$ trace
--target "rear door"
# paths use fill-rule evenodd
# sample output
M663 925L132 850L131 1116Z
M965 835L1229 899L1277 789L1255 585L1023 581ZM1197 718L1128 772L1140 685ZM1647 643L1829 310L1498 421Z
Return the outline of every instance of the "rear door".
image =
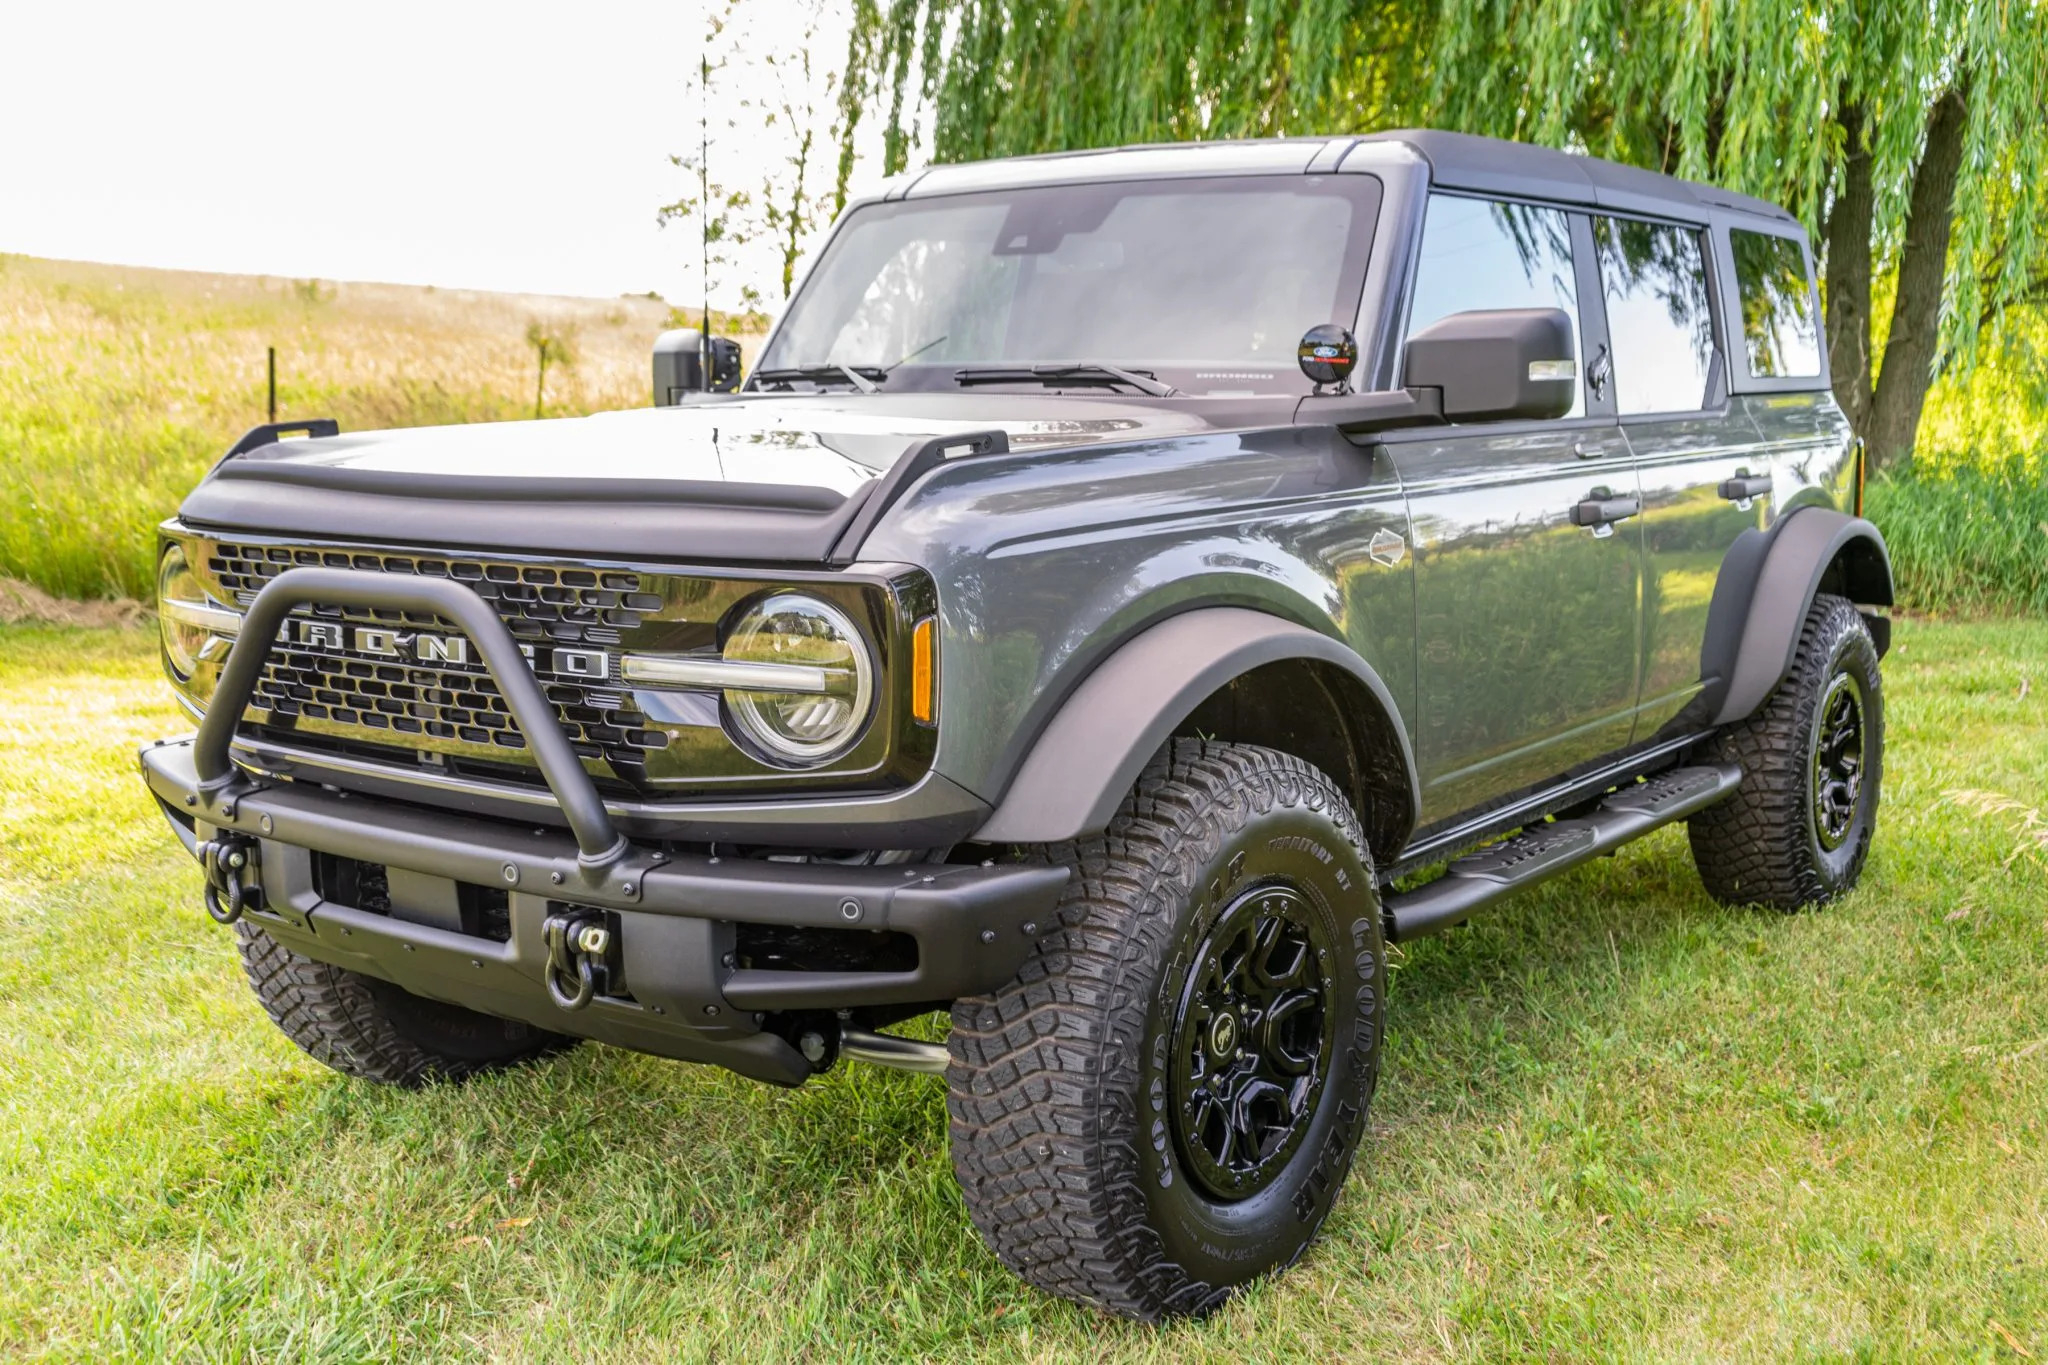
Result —
M1410 499L1417 609L1418 743L1426 825L1529 787L1628 743L1638 684L1640 536L1632 519L1594 527L1573 524L1574 508L1590 499L1625 502L1637 492L1632 456L1611 415L1610 388L1588 386L1584 374L1572 413L1559 421L1481 423L1390 434L1386 443ZM1435 193L1428 202L1407 333L1458 311L1527 307L1561 308L1575 320L1575 354L1605 360L1599 330L1580 325L1592 299L1591 240L1584 218L1555 207Z
M1640 708L1632 737L1638 744L1697 724L1685 708L1701 691L1701 655L1709 607L1723 558L1745 528L1762 524L1769 504L1770 466L1753 426L1728 404L1726 356L1710 306L1705 230L1696 226L1597 214L1591 220L1603 316L1613 354L1613 396L1621 430L1637 460L1644 514L1638 524L1644 551Z

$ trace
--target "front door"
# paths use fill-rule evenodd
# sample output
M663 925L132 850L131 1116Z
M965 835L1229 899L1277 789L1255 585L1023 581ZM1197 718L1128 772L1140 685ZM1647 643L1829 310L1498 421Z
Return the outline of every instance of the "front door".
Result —
M1611 391L1583 381L1572 413L1560 421L1475 424L1391 434L1386 442L1409 497L1417 608L1417 755L1423 782L1423 822L1428 825L1546 781L1629 743L1638 687L1640 538L1639 494L1633 457L1611 414ZM1591 277L1587 220L1554 208L1438 194L1429 201L1408 329L1410 334L1451 313L1475 309L1557 307L1574 318L1576 354L1592 343L1595 363L1581 369L1604 379L1606 355L1599 329L1579 326Z

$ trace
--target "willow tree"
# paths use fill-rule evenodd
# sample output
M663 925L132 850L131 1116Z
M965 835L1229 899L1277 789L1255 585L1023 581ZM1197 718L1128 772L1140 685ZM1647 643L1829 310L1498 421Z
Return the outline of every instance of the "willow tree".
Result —
M1356 131L1409 121L1548 143L1728 186L1784 203L1804 220L1824 257L1830 364L1842 404L1881 462L1907 461L1936 367L1971 363L1980 333L2012 307L2048 300L2048 165L2048 0L1954 0L1755 3L1751 0L1485 0L1418 5L1330 0L858 0L844 99L848 135L863 110L885 118L885 162L895 171L920 139L939 161L1158 140ZM1876 318L1872 305L1889 292L1889 312Z

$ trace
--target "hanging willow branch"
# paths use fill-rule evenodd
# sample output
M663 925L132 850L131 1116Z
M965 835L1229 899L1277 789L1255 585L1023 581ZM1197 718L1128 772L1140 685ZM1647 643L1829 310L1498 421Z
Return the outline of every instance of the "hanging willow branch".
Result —
M886 117L886 169L900 170L915 148L943 162L1150 141L1334 133L1420 123L1568 147L1783 202L1824 242L1823 223L1854 157L1869 187L1871 220L1863 241L1879 276L1901 269L1916 187L1946 215L1932 270L1943 283L1931 316L1892 318L1891 326L1941 340L1900 354L1904 408L1888 409L1880 387L1868 407L1912 426L1934 364L1970 364L1980 323L2023 298L2048 269L2048 107L2048 0L1922 0L1904 5L1855 0L1442 0L1421 4L1369 0L856 0L858 84L849 72L848 99ZM1962 102L1953 180L1929 184L1920 172L1948 129L1932 118L1946 96ZM1868 298L1844 312L1869 327Z

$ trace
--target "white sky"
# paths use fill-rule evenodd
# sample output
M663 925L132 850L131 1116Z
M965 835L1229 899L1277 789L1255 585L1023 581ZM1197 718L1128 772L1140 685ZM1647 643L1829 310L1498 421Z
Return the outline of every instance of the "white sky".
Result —
M703 28L704 0L588 0L576 6L466 0L270 0L98 0L88 3L0 0L0 252L201 270L601 296L656 289L677 303L697 297L695 224L656 228L655 211L684 188L667 156L695 145L698 109L686 90ZM743 0L747 26L787 33L796 8L789 0ZM834 69L844 57L844 4L833 3L817 55ZM735 146L713 168L773 154L766 134L755 147ZM765 256L751 272L771 301L781 292Z

